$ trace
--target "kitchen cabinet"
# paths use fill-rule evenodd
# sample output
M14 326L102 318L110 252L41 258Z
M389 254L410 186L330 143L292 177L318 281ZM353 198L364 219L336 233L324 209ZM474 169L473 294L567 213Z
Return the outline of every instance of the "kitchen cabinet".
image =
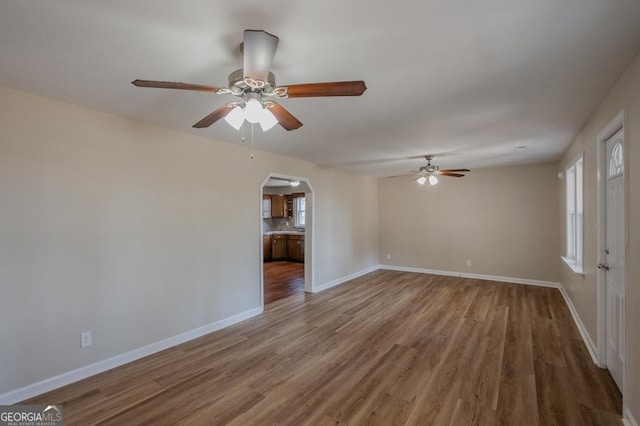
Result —
M282 261L282 260L298 262L304 262L304 252L305 238L304 234L293 234L275 233L263 235L263 248L264 260L265 262L274 261Z
M287 235L286 238L287 242L286 246L287 250L287 260L294 261L304 262L304 244L305 242L304 235Z
M291 195L286 195L285 198L286 217L292 218L293 216L293 196Z
M277 218L293 217L293 199L292 195L273 194L269 196L270 198L270 217ZM264 209L266 208L264 204L264 198L263 201L263 217L268 217L264 215Z
M263 218L268 218L272 217L272 212L271 214L272 206L271 195L265 194L263 197L262 206Z
M285 195L274 194L270 196L271 198L271 217L277 218L281 218L286 217L287 209L287 201Z
M285 234L271 234L272 240L272 260L285 260L287 256L287 249L286 245L287 241Z
M263 235L263 253L264 261L267 262L272 260L272 236L270 235Z

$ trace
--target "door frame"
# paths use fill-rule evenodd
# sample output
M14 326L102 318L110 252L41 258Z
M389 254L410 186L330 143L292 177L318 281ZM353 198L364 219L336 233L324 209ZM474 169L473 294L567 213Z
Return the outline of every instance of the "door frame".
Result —
M271 178L293 180L304 182L309 189L309 192L305 192L305 207L306 215L305 219L304 276L305 292L310 293L314 292L313 272L314 256L313 244L314 228L314 217L315 209L314 194L315 192L309 179L304 177L272 172L265 177L260 186L259 203L259 243L260 287L260 299L261 308L264 309L264 268L263 235L264 231L262 203L263 199L265 185Z
M623 198L624 202L623 211L624 241L625 253L623 274L624 296L624 307L625 311L623 333L624 342L623 385L621 391L623 398L623 416L626 409L625 398L627 394L628 379L628 295L627 282L629 262L629 239L628 235L629 225L629 170L627 113L623 109L615 117L597 136L596 142L597 166L597 263L605 262L604 254L606 243L605 235L606 231L606 202L607 168L606 141L618 131L623 128L623 162L624 172L623 176L624 190ZM597 269L597 349L598 367L606 368L607 345L606 292L606 281L605 270Z

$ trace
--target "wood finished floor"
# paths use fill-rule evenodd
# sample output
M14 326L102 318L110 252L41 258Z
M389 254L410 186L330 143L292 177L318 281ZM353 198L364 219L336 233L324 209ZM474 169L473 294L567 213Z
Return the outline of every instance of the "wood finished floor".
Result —
M428 425L620 425L621 397L608 373L594 366L557 289L392 271L378 271L318 294L299 294L271 303L263 315L30 400L31 403L64 404L66 425L110 424L115 425L156 424L205 425L327 425L331 424Z
M304 263L283 261L264 262L264 301L265 305L286 297L296 294L300 294L305 291L304 284Z

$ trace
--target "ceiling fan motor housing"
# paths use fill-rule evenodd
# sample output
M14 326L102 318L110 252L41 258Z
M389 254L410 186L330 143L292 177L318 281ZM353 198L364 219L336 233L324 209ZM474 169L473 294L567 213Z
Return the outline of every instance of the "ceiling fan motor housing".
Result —
M228 78L228 86L232 93L237 96L242 96L244 93L253 91L268 95L273 93L276 87L275 76L272 72L269 72L267 81L262 81L247 79L244 78L242 68L231 73Z
M422 172L429 173L434 173L438 171L439 171L439 166L435 166L428 164L430 165L420 167L420 169L418 169Z

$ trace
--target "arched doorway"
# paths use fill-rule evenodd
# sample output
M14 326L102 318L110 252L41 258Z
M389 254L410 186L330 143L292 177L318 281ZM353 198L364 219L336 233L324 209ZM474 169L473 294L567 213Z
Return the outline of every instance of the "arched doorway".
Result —
M291 295L313 291L313 190L308 178L274 173L270 173L262 183L260 194L260 236L262 243L260 247L261 270L260 287L262 306Z

